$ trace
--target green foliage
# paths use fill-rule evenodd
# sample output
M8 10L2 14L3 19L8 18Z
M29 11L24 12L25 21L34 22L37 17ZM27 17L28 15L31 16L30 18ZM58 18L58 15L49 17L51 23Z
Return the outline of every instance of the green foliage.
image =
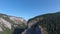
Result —
M33 18L32 19L28 20L28 22L31 22L32 20L38 21L37 23L38 23L38 25L45 29L48 32L48 34L60 34L60 12L57 13L49 13L49 14L40 15ZM43 20L40 20L41 17L43 17ZM37 18L38 18L38 19ZM39 20L39 21L38 20Z

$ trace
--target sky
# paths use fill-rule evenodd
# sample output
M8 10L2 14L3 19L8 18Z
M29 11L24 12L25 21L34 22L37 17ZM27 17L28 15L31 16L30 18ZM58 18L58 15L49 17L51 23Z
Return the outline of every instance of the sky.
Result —
M1 13L14 16L21 17L27 20L36 16L49 13L60 12L60 0L0 0L0 13Z

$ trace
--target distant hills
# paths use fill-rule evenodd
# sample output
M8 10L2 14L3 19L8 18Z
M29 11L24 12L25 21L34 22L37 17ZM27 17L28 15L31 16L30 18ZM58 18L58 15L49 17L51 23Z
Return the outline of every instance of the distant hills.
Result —
M15 28L18 27L21 29L24 29L26 26L26 20L24 18L12 16L0 13L0 34L12 34Z

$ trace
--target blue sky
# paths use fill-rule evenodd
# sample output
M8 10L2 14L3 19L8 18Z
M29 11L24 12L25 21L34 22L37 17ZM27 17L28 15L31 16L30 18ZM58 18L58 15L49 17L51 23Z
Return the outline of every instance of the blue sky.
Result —
M22 17L27 20L38 15L49 13L51 13L55 12L60 11L60 0L0 0L0 13L2 13L14 16L21 17Z

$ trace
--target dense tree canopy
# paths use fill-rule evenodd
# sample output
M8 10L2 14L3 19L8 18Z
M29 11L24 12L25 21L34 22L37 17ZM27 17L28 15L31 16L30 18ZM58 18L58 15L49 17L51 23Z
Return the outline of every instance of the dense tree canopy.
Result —
M56 12L58 13L52 13L41 15L35 17L29 20L28 21L28 25L29 23L33 23L37 22L39 26L40 26L45 30L49 33L47 34L60 34L60 12ZM41 21L41 16L43 19ZM33 26L33 25L32 24L32 26Z

